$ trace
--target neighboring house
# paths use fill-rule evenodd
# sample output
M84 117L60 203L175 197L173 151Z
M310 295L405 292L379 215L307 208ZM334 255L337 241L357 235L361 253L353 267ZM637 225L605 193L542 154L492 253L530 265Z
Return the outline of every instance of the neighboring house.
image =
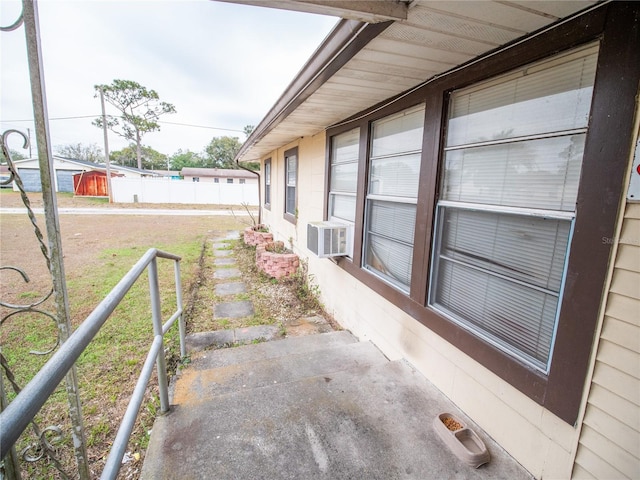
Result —
M64 158L54 155L53 160L55 191L73 193L74 191L74 175L91 171L106 172L106 168L104 164L99 164L87 161ZM16 168L27 192L37 192L41 191L41 181L39 165L39 161L36 157L31 159L21 160L13 162ZM110 169L112 174L120 175L131 178L158 176L152 172L131 167L126 167L111 164ZM14 190L18 189L14 184Z
M10 174L7 165L0 165L0 188L12 188L13 184L10 180Z
M110 170L114 173L120 174L126 178L161 178L162 175L151 170L141 169L134 167L125 166L110 164ZM99 164L100 168L105 168L105 164Z
M164 178L169 178L173 180L180 180L182 179L180 171L164 170L151 170L153 173L159 175Z
M258 184L258 176L245 170L209 168L199 168L185 167L180 172L185 181L198 182L208 182L228 184Z
M430 2L332 2L332 9L317 2L280 0L278 7L351 17L340 21L243 145L236 159L262 163L262 218L279 240L291 240L297 253L306 258L326 308L342 326L375 343L390 359L406 358L537 478L639 478L640 469L640 205L629 185L640 174L633 160L638 140L638 86L640 82L640 2ZM320 260L308 248L308 223L334 219L353 226L353 249L348 256ZM235 3L270 4L256 0Z

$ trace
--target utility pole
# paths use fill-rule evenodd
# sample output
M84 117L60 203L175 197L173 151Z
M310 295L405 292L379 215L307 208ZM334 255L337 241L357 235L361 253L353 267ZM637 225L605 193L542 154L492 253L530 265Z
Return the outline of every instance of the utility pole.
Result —
M100 88L100 94L102 113L102 117L104 140L105 158L107 181L107 186L109 199L109 203L113 203L112 189L111 176L110 163L108 142L107 123L105 109L105 104L104 99L103 90L104 89Z

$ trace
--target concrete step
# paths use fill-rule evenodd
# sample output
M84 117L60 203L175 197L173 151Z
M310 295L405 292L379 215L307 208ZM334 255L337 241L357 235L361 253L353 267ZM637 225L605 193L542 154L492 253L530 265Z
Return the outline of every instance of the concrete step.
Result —
M360 342L280 356L204 369L200 364L198 368L186 368L175 386L172 403L183 406L211 401L216 397L240 391L293 382L309 377L323 376L330 382L330 376L336 372L366 366L380 365L389 362L371 342Z
M461 479L530 479L530 475L475 425L422 376L402 360L344 370L219 396L211 401L174 406L169 414L156 419L141 476L142 479L198 479L209 478L232 479ZM477 469L470 468L455 457L438 437L431 426L435 416L444 411L453 412L475 429L491 452L491 462Z
M313 351L359 342L349 331L334 331L328 333L298 337L287 338L280 340L247 345L231 348L207 351L194 357L188 368L199 370L252 362Z

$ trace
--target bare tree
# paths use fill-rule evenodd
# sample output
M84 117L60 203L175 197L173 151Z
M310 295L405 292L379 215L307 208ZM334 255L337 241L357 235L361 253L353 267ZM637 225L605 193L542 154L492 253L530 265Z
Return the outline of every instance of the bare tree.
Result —
M80 143L73 144L59 145L55 147L56 154L62 157L79 160L82 160L97 163L104 161L104 156L101 148L94 144L87 145Z

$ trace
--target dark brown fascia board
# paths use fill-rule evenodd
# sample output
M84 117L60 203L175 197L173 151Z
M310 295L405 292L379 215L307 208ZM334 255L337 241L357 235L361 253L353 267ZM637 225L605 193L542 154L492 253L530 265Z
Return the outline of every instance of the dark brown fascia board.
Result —
M262 139L293 112L364 47L393 23L392 21L373 24L352 20L341 19L307 62L282 95L245 142L236 156L236 161L241 161L246 152Z
M390 20L407 20L409 1L383 0L217 0L223 2L288 10L315 14L326 15L372 23L377 23Z

